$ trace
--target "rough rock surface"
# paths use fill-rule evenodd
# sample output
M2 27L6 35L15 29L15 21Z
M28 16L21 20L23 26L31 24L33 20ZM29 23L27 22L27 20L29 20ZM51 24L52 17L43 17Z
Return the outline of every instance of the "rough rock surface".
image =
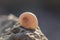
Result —
M48 40L45 35L44 35L40 29L41 28L34 29L36 30L32 30L26 29L20 26L19 23L15 22L17 23L10 29L6 31L8 32L4 34L5 33L1 33L3 34L0 38L0 40ZM7 29L8 29L8 28L7 27Z

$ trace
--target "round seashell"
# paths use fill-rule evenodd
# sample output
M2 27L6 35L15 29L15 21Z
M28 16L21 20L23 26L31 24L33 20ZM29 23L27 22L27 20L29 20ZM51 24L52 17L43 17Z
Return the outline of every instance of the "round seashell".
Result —
M36 15L30 12L25 12L23 13L19 16L18 23L19 21L20 25L27 29L36 29L38 25L38 21L36 16L34 16Z

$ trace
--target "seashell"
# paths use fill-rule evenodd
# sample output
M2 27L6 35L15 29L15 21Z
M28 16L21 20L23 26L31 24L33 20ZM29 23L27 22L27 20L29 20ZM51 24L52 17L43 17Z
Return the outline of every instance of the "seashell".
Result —
M19 21L20 25L27 29L36 29L38 25L38 21L36 16L34 16L36 15L30 12L25 12L23 13L19 16L18 23Z

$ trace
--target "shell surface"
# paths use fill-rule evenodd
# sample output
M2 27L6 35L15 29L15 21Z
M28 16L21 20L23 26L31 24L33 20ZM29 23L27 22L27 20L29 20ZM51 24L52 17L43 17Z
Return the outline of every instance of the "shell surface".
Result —
M29 12L25 12L21 14L18 21L19 21L20 25L21 25L25 28L29 29L33 29L37 28L38 24L38 22L37 18L33 13Z

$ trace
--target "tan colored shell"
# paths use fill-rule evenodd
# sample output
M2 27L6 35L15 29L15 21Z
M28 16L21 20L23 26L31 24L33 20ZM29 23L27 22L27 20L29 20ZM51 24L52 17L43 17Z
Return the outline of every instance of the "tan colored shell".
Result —
M18 21L19 21L20 25L27 29L36 29L38 25L38 21L37 18L33 13L29 12L25 12L21 14Z

